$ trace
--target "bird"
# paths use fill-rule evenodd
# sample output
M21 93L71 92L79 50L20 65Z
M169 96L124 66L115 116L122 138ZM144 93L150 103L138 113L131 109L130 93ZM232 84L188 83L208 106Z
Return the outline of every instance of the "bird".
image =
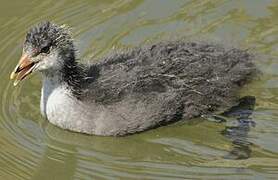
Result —
M163 41L117 51L113 51L98 58L93 58L88 62L77 60L77 52L69 27L64 25L58 25L49 21L44 21L33 26L27 31L23 46L22 55L17 65L10 75L10 79L14 80L15 86L31 74L37 72L42 75L42 83L40 105L40 110L43 117L53 124L65 130L92 135L107 136L124 136L142 132L182 120L187 120L224 110L239 102L239 89L252 80L257 70L254 60L254 55L247 50L242 50L235 47L227 47L221 44L198 41L187 41L182 39Z

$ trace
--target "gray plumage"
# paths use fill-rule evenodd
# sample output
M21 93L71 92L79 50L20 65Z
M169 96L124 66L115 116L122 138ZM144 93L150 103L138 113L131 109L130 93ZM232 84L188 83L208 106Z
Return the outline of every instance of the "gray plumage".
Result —
M239 88L247 82L255 73L256 69L252 61L253 57L248 52L234 48L226 48L220 45L179 41L164 42L132 49L126 52L114 53L97 60L93 59L91 64L81 64L76 61L73 43L66 29L45 21L29 30L24 47L26 53L30 54L37 61L44 61L42 66L37 65L43 76L43 83L41 103L41 112L49 121L64 129L90 134L116 136L131 134L171 123L196 117L229 107L237 102ZM42 57L38 58L39 50L50 45L50 50ZM33 53L36 48L37 54ZM51 66L46 63L51 62Z

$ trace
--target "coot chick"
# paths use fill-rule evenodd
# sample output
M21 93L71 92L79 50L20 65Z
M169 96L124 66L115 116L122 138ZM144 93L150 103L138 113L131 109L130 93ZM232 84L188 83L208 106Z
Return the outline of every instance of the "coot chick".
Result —
M197 42L174 41L170 42L163 42L131 49L126 52L115 52L100 59L92 59L92 64L82 64L76 61L76 55L73 41L67 28L48 22L43 22L29 29L23 47L23 54L18 64L11 75L11 79L15 79L14 86L33 72L40 71L43 81L41 96L41 114L52 123L64 129L82 133L109 136L121 136L140 132L146 130L178 121L192 118L230 107L238 101L238 89L252 77L256 69L252 61L253 57L246 51L234 48L227 48L219 45Z

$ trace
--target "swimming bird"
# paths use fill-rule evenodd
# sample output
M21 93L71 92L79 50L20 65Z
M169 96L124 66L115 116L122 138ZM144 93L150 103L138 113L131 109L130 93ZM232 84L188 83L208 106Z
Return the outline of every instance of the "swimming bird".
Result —
M57 25L49 21L39 23L28 30L23 46L23 52L18 64L11 74L11 79L15 79L14 86L32 73L38 71L42 76L42 84L40 106L42 116L58 127L76 132L105 136L121 136L136 133L178 121L213 113L232 106L237 103L239 89L254 76L256 68L253 62L254 56L247 51L212 43L198 42L188 42L181 40L160 42L139 47L135 47L125 51L113 52L101 58L93 59L91 63L81 63L76 60L76 51L72 37L67 27Z

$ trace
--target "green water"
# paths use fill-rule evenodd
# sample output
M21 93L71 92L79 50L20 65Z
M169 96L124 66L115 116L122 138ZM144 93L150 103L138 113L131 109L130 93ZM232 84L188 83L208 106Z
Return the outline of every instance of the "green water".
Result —
M278 0L117 0L58 0L0 0L0 110L0 180L25 179L139 179L277 179L278 175L278 68ZM70 25L79 50L79 57L85 59L101 56L110 51L158 41L164 39L185 38L223 43L248 49L257 55L257 63L264 75L242 90L242 95L254 95L257 100L255 109L251 119L256 123L256 127L251 127L245 139L246 146L237 145L221 133L232 119L225 123L216 123L201 119L196 119L187 123L183 122L131 136L120 138L88 136L62 130L50 124L40 116L39 105L40 89L41 83L38 75L33 76L18 87L14 88L8 78L10 73L19 59L24 35L28 27L43 20L51 20L57 23ZM245 159L237 160L224 158L235 148L241 149L242 153L250 154Z

